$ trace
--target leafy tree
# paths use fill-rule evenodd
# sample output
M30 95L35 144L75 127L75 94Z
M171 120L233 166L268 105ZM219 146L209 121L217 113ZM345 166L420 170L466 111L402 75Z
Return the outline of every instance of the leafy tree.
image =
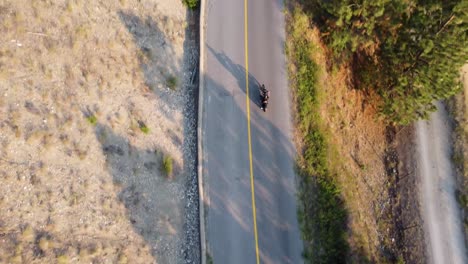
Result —
M380 87L380 92L383 98L382 112L395 122L406 124L418 118L427 118L429 113L435 109L434 100L445 99L457 93L461 88L461 84L458 80L459 76L459 70L468 60L467 30L468 26L468 1L423 1L414 7L411 15L400 29L397 38L383 43L381 55L383 66L383 72L387 73L384 87Z
M468 61L467 29L468 17L468 0L374 0L335 0L325 1L311 0L303 3L314 11L313 18L320 28L324 39L332 51L336 60L351 60L358 86L378 91L382 98L381 111L390 121L402 124L406 124L418 118L425 118L435 109L434 100L445 99L457 93L461 88L458 78L460 67Z

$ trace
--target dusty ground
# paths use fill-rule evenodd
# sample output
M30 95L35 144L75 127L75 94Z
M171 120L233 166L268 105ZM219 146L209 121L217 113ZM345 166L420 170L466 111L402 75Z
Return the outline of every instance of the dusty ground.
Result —
M404 131L400 128L388 127L379 118L377 110L372 104L378 99L376 95L369 94L357 87L352 87L351 74L350 68L346 65L334 70L327 70L325 51L319 40L318 32L312 32L318 47L315 60L321 67L320 85L322 89L321 102L322 100L321 114L333 149L329 158L330 167L338 175L338 179L349 214L348 225L349 235L348 239L351 247L351 263L363 263L367 262L376 263L403 260L413 263L425 262L424 250L417 203L414 196L409 195L416 179L407 176L404 171L400 172L402 165L399 159L399 155L402 150L399 146L403 143L397 139L402 136Z
M181 1L163 0L78 1L74 0L0 0L0 263L84 263L169 263L198 262L198 203L195 173L196 129L194 87L198 54L196 40L197 21L186 10ZM168 177L161 169L162 157L171 157L173 161L173 173Z

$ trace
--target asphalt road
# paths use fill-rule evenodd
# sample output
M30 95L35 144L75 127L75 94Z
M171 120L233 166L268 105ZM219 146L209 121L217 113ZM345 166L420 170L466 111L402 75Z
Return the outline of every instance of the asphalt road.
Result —
M204 185L207 250L214 263L256 263L257 253L261 263L301 263L302 243L298 226L294 167L295 150L292 141L292 124L284 48L285 41L283 6L282 1L262 0L249 0L245 9L244 1L220 0L208 0L206 4L205 56L204 60L205 80L203 89L202 116L203 173ZM266 114L259 109L259 97L258 86L263 82L271 92L270 104ZM245 48L245 13L248 9L248 53ZM247 96L246 73L246 60L248 56L248 82L249 92ZM254 180L255 199L253 203L251 183L252 175ZM249 142L248 123L250 121L251 159L249 153ZM255 221L258 236L257 243L255 238ZM253 207L255 208L256 222L254 218Z

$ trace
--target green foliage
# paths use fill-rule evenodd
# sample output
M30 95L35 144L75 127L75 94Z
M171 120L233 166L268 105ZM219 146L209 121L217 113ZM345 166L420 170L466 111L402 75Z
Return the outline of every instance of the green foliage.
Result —
M459 70L468 59L468 39L467 35L468 23L468 1L446 1L444 2L430 2L414 7L411 15L405 22L405 26L400 29L398 37L392 42L385 42L382 46L382 58L386 63L383 68L388 75L385 79L385 86L381 87L379 91L385 101L380 110L393 121L402 124L407 124L418 118L428 118L429 113L436 109L433 104L434 100L446 99L454 95L461 90L462 86L459 80Z
M166 83L168 87L172 90L175 90L177 88L178 80L175 76L172 75L166 78Z
M206 260L207 264L213 264L213 260L210 254L207 254L206 256Z
M464 193L459 190L456 190L455 196L458 202L462 208L467 208L468 206L468 196L464 194Z
M146 124L142 121L138 121L138 124L140 129L144 134L148 134L150 131L150 130Z
M468 25L468 1L460 0L439 1L395 0L337 0L325 1L313 0L304 5L311 9L313 19L320 28L324 40L333 52L336 61L352 60L357 84L363 88L376 90L382 98L381 113L390 121L400 124L407 124L419 118L427 118L430 113L435 110L434 101L448 98L460 91L459 70L468 59L468 39L467 35Z
M86 116L87 121L92 125L95 126L97 123L97 117L95 115L91 115L87 117Z
M348 245L346 239L346 211L343 205L338 187L334 180L334 175L329 172L327 162L327 141L320 128L319 103L319 96L317 86L317 77L318 67L312 58L314 47L303 34L309 27L307 17L300 11L295 9L289 30L291 42L288 47L288 54L296 67L297 72L290 75L295 76L293 83L296 90L299 129L303 138L304 150L298 162L298 173L301 178L301 184L299 190L299 197L301 204L298 214L303 238L305 242L304 256L308 263L345 263L345 257L348 251Z
M173 168L173 161L171 157L169 156L164 156L163 158L162 169L163 173L168 177L170 177L172 176Z
M194 9L198 7L199 1L200 0L183 0L184 5L191 9Z
M399 256L397 260L396 264L404 264L407 262L405 262L403 257L401 256Z

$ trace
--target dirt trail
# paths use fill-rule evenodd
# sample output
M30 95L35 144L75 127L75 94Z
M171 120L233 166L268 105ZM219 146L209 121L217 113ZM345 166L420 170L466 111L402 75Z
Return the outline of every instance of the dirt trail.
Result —
M420 196L422 215L425 222L424 230L426 234L428 254L432 263L467 263L466 250L461 221L460 210L455 198L455 174L451 162L451 152L450 137L451 129L447 111L441 103L437 103L438 111L432 114L429 121L420 121L416 123L416 154L417 164L416 171L421 182L420 189Z

